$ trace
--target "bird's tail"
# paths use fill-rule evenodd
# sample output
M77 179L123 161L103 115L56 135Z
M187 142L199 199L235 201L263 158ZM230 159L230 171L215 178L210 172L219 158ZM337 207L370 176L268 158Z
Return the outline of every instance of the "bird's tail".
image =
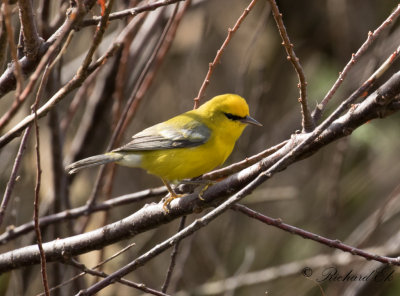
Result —
M120 154L110 152L112 153L109 153L98 155L83 159L69 165L65 168L68 173L69 174L73 174L85 168L94 166L106 164L111 162L115 162L120 160L124 157Z

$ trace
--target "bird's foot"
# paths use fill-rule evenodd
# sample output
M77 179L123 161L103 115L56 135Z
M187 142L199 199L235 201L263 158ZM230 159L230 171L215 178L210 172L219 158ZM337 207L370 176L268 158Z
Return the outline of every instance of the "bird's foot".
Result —
M181 194L178 194L170 192L169 196L168 196L163 199L164 203L163 204L163 208L166 213L169 213L169 208L168 210L169 205L174 199L183 197L185 195Z

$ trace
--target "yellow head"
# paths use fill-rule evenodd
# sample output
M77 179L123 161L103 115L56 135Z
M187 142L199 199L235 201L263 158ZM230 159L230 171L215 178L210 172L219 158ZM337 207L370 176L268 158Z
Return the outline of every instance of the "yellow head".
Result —
M219 134L218 136L227 141L231 142L235 142L240 136L247 124L252 124L260 126L262 125L251 117L249 115L249 108L245 99L235 94L224 94L215 97L202 105L196 111L206 118L207 118L206 124L210 126L214 131L217 130Z

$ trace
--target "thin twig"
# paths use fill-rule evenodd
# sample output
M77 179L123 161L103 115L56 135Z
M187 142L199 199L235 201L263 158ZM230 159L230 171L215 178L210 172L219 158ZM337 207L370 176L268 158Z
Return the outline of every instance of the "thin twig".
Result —
M86 71L91 63L94 54L103 38L103 36L105 32L109 17L114 1L115 0L109 0L107 4L104 12L98 25L90 47L80 67L77 72L78 77L85 74L81 73Z
M203 175L202 174L202 179L209 180L217 180L226 177L246 168L256 163L262 159L274 153L286 145L288 141L286 140L257 154L245 159L241 161L217 170L212 171Z
M6 210L9 201L16 181L19 168L23 154L26 148L26 144L32 125L29 125L27 129L25 131L22 137L20 145L17 153L9 180L6 187L0 207L0 225L1 227Z
M304 72L299 60L294 51L294 45L291 43L283 21L282 16L276 3L275 0L269 0L275 21L277 25L280 35L283 41L282 44L285 48L288 55L287 58L292 64L297 74L299 81L298 86L300 93L300 98L298 99L301 105L302 122L303 132L309 132L314 129L314 123L312 118L308 107L307 96L307 84Z
M128 250L135 245L135 243L131 243L105 260L99 263L91 268L88 268L84 265L73 259L68 260L65 262L80 269L82 272L65 282L61 284L51 288L50 291L56 290L74 281L83 275L88 274L100 277L106 277L107 275L106 273L99 271L95 271L106 263L112 260ZM142 291L153 295L164 296L169 296L166 294L158 291L147 287L143 284L134 283L125 279L120 279L119 283L126 285L130 287L133 287ZM36 296L41 296L45 294L43 293Z
M246 8L236 22L233 28L228 28L228 33L226 38L220 48L217 52L215 57L213 61L209 64L209 68L205 78L200 88L196 98L194 98L194 109L198 109L200 101L203 97L206 89L210 81L213 72L215 67L219 63L223 53L226 48L231 40L234 34L238 29L241 24L254 6L258 0L252 0L250 4Z
M220 280L210 281L190 290L196 295L222 295L227 291L254 285L264 284L280 278L298 275L305 276L305 267L316 270L322 267L333 266L337 267L344 266L348 266L354 262L359 262L362 257L353 256L352 254L343 252L335 252L332 254L323 254L304 259L273 266L264 269L252 271L244 274L236 275ZM368 253L380 253L396 255L399 251L399 247L400 231L391 237L383 246L377 246L366 249Z
M160 38L159 48L158 46L156 52L155 50L156 55L151 57L153 61L151 70L147 72L140 87L137 92L134 102L130 109L124 124L120 133L120 135L124 133L128 125L131 121L137 110L140 102L143 98L147 91L151 86L166 56L171 46L176 34L177 30L185 12L191 4L191 0L186 0L182 9L178 13L179 3L177 3L173 12Z
M115 78L115 88L114 92L112 96L114 101L112 109L112 116L113 120L112 125L112 130L114 130L118 122L118 119L122 112L122 108L125 97L125 93L126 85L128 84L130 68L128 64L131 57L131 51L130 46L144 22L148 15L147 12L138 17L131 20L130 21L125 28L126 32L123 37L121 42L124 44L121 53L121 57L119 61L118 72ZM136 53L142 52L139 48ZM142 44L147 44L147 42L142 42Z
M15 98L14 103L19 101L23 82L23 79L21 66L18 59L17 52L17 48L13 38L14 38L14 34L13 29L11 22L10 8L9 7L8 1L3 1L2 8L4 15L5 24L7 32L8 44L9 44L11 57L15 64L14 70L14 74L16 79L16 87ZM0 131L2 127L1 121L0 119Z
M381 262L387 264L400 264L399 258L394 258L372 254L352 246L347 245L336 239L335 240L329 239L324 237L299 228L282 222L280 218L276 219L266 216L251 209L243 205L239 204L234 204L231 208L236 211L238 211L248 216L264 223L278 228L288 232L294 234L298 235L306 239L309 239L320 243L330 247L334 248L359 256L366 258L368 260L373 260Z
M318 122L320 119L327 105L340 86L355 63L360 60L360 59L370 46L382 33L384 31L390 27L400 15L400 4L398 4L396 8L382 24L373 32L369 32L366 40L357 51L355 54L353 53L351 58L344 68L339 74L338 78L326 95L322 101L317 105L312 114L314 122Z
M42 172L40 162L40 142L38 121L37 114L37 110L39 102L40 97L41 97L44 84L46 85L47 77L46 73L48 69L47 67L41 81L34 105L32 107L32 111L34 115L34 121L36 140L36 162L37 170L35 190L34 208L34 212L33 217L38 246L40 254L41 270L42 280L46 296L50 296L48 284L47 274L46 267L46 256L42 244L42 239L41 232L39 224L39 197L41 182L41 174Z
M307 146L317 139L331 124L361 96L366 97L370 88L375 80L378 78L390 67L400 54L400 45L397 50L389 56L389 58L372 74L370 78L365 81L360 88L359 88L336 109L325 121L315 128L313 132L308 134L304 140L303 140L287 154L260 174L261 178L260 184L264 182L280 170L284 168L294 160L295 158L303 153ZM397 73L383 85L380 87L380 91L376 94L375 101L384 106L387 104L398 94L397 90L397 81L399 78L400 74ZM346 133L351 133L351 131L346 131ZM350 114L354 112L351 109Z
M132 247L136 244L135 243L131 243L105 260L92 267L91 270L93 270L97 269L102 266L106 263L112 260L123 253L127 251ZM74 276L68 280L58 285L51 288L50 287L50 292L52 292L67 285L86 274L88 272L84 271ZM74 260L69 260L66 262L81 269L82 265L76 261ZM36 295L38 296L42 296L45 294L43 293Z
M186 0L160 0L152 3L141 6L128 9L117 12L111 13L109 17L110 21L123 18L125 17L132 16L134 17L141 13L145 12L152 11L158 8L169 5ZM82 27L94 25L97 25L101 18L101 17L97 16L90 19L84 20L81 25Z
M14 102L10 108L0 119L0 130L11 120L16 113L32 91L43 70L47 65L49 60L51 60L54 54L70 33L75 22L75 18L69 18L73 20L67 22L67 24L64 28L59 37L50 47L46 53L42 58L34 73L30 76L29 81L19 97L19 99L14 101ZM16 60L16 70L18 67L18 60Z
M81 87L78 89L71 102L66 113L63 117L60 124L60 129L63 136L67 131L70 125L75 114L79 109L83 101L89 97L93 89L93 85L96 80L100 68L96 68L98 69L92 73L83 83Z
M176 259L178 254L179 244L180 246L180 241L179 240L174 246L173 250L171 254L171 259L170 263L165 280L162 286L161 291L164 293L166 293L175 267ZM182 230L185 226L186 218L186 216L183 216L181 219L179 227L178 232Z
M46 266L46 256L42 244L42 239L39 221L39 197L41 181L41 172L42 174L40 163L40 142L38 120L37 112L40 99L43 95L45 87L47 83L48 78L54 66L59 60L67 47L70 40L70 38L68 38L67 42L59 53L54 59L51 64L46 66L37 92L35 101L32 107L32 111L34 115L34 122L36 138L36 146L37 168L37 178L35 190L34 211L34 225L38 243L40 253L41 261L41 267L42 279L45 292L45 296L50 296L49 288L48 284ZM71 37L72 33L68 36Z
M147 287L143 284L139 284L122 278L115 280L119 283L127 286L132 287L147 293L150 294L160 296L168 296L168 294L163 293L153 289ZM68 262L72 265L78 268L83 271L84 274L88 274L104 278L108 276L106 273L92 269L87 268L84 264L78 262L72 259Z

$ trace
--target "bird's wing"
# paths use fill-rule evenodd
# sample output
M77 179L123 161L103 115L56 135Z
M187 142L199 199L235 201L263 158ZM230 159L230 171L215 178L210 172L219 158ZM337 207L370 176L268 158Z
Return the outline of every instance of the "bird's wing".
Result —
M211 134L211 130L205 125L198 121L194 120L177 127L177 124L171 124L167 122L161 123L146 129L134 135L132 141L121 147L112 151L116 152L145 151L163 150L164 149L180 148L195 147L207 142Z

